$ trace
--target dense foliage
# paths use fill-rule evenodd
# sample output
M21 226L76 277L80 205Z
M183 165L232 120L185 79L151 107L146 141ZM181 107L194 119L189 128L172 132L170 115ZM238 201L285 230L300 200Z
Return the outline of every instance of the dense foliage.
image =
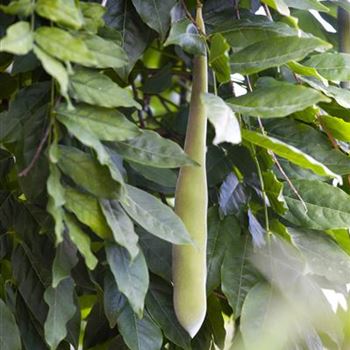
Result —
M84 349L91 350L225 349L349 349L349 315L342 310L334 313L321 290L328 288L347 295L346 283L350 282L350 157L350 95L345 81L350 81L350 54L338 52L347 49L350 4L345 0L322 1L314 0L206 0L203 7L206 36L194 24L195 1L157 0L109 0L100 2L72 0L0 0L0 350ZM178 168L197 165L182 149L186 130L192 74L192 56L208 52L209 93L201 96L206 106L209 120L207 140L207 169L209 198L207 268L208 316L199 332L193 340L177 322L172 301L171 244L192 244L188 232L172 209ZM323 18L334 31L327 31L322 23ZM342 14L342 22L337 21L337 10ZM337 31L343 34L340 46Z

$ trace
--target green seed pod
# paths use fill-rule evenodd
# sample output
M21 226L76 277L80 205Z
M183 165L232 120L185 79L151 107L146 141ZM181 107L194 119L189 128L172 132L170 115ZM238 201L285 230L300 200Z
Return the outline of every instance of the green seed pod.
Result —
M204 106L201 100L201 94L207 92L207 56L196 56L193 63L193 82L188 123L184 148L188 155L201 166L187 166L181 168L177 184L175 198L175 211L183 221L194 242L193 246L187 245L178 245L173 247L173 267L174 301L175 312L180 323L192 337L197 333L204 320L206 312L206 277L207 273L206 264L207 220L207 210L208 200L206 170L205 164L207 120ZM196 21L203 34L205 30L201 6L198 6Z

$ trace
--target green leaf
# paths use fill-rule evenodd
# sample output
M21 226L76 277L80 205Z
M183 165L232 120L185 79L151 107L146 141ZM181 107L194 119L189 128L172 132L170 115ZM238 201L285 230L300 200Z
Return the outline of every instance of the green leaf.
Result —
M67 278L59 283L58 288L49 287L45 292L44 297L45 301L49 306L49 310L47 318L45 322L45 338L51 349L53 350L57 349L58 345L67 335L67 328L66 328L68 321L72 319L76 310L73 297L74 289L74 282L71 278Z
M295 246L301 251L306 260L308 267L312 273L324 277L334 283L344 286L350 279L350 256L342 250L337 243L328 236L321 232L301 230L300 229L288 228L289 233Z
M289 8L288 7L284 0L263 0L263 2L277 11L281 14L285 16L289 16L290 14Z
M221 269L221 287L223 292L226 296L230 305L232 308L235 319L240 316L243 303L248 293L251 289L258 281L257 273L251 264L249 258L252 249L250 237L246 233L244 236L236 238L227 249L227 253L225 255Z
M74 29L79 29L84 25L84 20L82 14L80 10L77 6L75 0L37 0L35 9L37 13L41 16L59 24L66 27Z
M119 310L117 322L119 331L122 336L124 341L130 350L161 350L163 339L161 330L151 317L147 311L145 311L142 319L139 319L135 313L132 310L129 305L126 304L126 300L121 296L122 298L118 306L118 310Z
M149 284L149 278L147 266L145 259L141 251L138 254L132 261L126 249L116 244L111 244L106 245L106 250L107 260L119 289L126 297L135 313L141 318L143 314L144 307L144 303Z
M347 142L350 142L350 123L344 121L343 119L331 116L325 115L320 115L319 118L321 121L321 126L326 130L332 134L336 139Z
M69 277L72 269L78 262L77 251L76 247L71 240L65 237L63 241L58 245L56 249L56 253L52 268L52 287L56 288L61 281Z
M282 193L283 191L283 183L279 181L278 180L276 176L273 172L274 171L264 171L262 174L266 194L268 198L268 200L272 207L277 213L282 214L286 211L287 207Z
M283 117L291 114L297 111L300 111L321 101L329 102L329 99L317 91L300 85L295 85L287 83L276 83L274 86L266 86L258 88L252 92L242 96L225 100L235 112L246 114L257 117L266 118L270 118ZM289 96L286 100L285 96Z
M90 195L79 192L70 188L66 188L65 195L65 201L66 199L65 207L70 211L75 214L80 221L91 228L94 233L101 238L109 240L112 238L112 234L105 219L97 199Z
M170 23L170 16L171 10L176 3L176 0L132 0L133 4L143 21L150 27L156 31L160 34L161 40L165 39Z
M173 294L171 286L169 285L159 278L158 278L151 282L149 290L146 299L147 310L155 321L159 324L167 339L170 339L174 343L183 349L190 349L190 338L188 334L181 326L177 320L173 305Z
M293 191L287 185L284 190L284 197L290 210L283 215L288 221L298 226L312 229L323 230L341 228L348 228L350 225L350 196L345 192L338 188L323 182L308 180L294 180L293 184L305 203L307 209L295 195Z
M0 299L0 345L2 350L22 350L20 334L16 322L14 315L11 312L9 307L5 304L3 300Z
M297 62L293 61L292 61L288 63L288 66L294 73L303 75L308 76L314 77L321 81L324 85L328 86L328 81L321 75L318 72L315 68L303 65Z
M47 73L57 80L60 86L60 93L66 98L68 98L68 90L69 78L68 73L64 66L57 60L43 51L39 47L35 45L33 49L36 56L40 61L42 63L43 67Z
M19 21L8 28L6 32L6 36L0 40L0 52L7 52L12 53L18 55L24 55L31 51L33 47L33 34L30 28L30 24L27 22Z
M208 298L208 313L207 311L209 323L214 340L215 344L220 348L218 349L224 349L226 336L225 323L224 319L223 314L222 306L219 299L212 293Z
M85 43L89 50L94 56L96 64L92 65L93 67L102 68L120 68L128 64L128 58L125 52L122 47L118 45L114 42L110 40L106 40L96 35L87 35L82 37Z
M77 222L74 217L69 214L65 214L64 220L67 226L69 236L72 241L78 249L82 256L84 257L87 267L91 270L95 269L98 261L94 255L91 250L91 242L89 237L79 226Z
M319 1L317 0L284 0L285 4L290 7L298 9L307 10L313 10L325 12L329 12L329 9Z
M63 61L69 61L77 63L84 65L92 65L96 63L93 55L88 49L84 42L79 37L75 37L68 32L62 29L55 27L51 27L41 26L35 31L34 38L36 43L47 53Z
M106 10L106 8L101 5L97 3L92 3L80 2L80 6L82 13L84 17L84 23L85 21L84 28L88 31L93 33L97 33L99 29L105 25L104 19L103 18L105 14Z
M302 59L311 52L317 49L329 49L331 45L315 37L299 37L288 36L286 37L277 37L272 40L270 39L264 40L253 44L233 55L230 61L232 71L236 73L247 74L257 73L258 72L273 67L277 67L294 60L298 61Z
M205 106L207 115L209 120L214 126L216 135L213 141L213 144L216 145L223 142L228 142L233 144L237 144L241 142L241 135L240 126L238 121L235 115L229 106L219 97L215 95L207 93L201 96Z
M126 185L128 194L126 199L122 201L122 206L126 211L139 225L152 234L162 239L175 244L188 244L192 242L190 237L181 219L175 214L171 208L165 205L158 199L148 193L129 185Z
M217 33L212 36L211 41L209 59L209 63L216 75L217 80L221 83L224 83L230 81L230 74L231 74L229 62L229 57L228 53L230 48L225 38L221 34Z
M73 97L79 101L102 107L112 108L115 107L133 107L140 108L140 106L132 97L131 92L120 87L104 74L92 70L84 69L77 69L71 77L71 86L70 91Z
M189 157L178 144L168 139L162 137L157 133L146 129L141 135L130 140L122 142L117 142L113 144L113 147L123 158L145 165L162 168L174 168L189 165L194 166L196 163L192 160Z
M326 166L334 172L343 175L350 173L350 158L341 151L332 147L327 136L308 125L296 121L291 119L281 119L279 120L273 120L265 122L264 126L269 135L297 148L315 159Z
M323 54L314 55L303 64L313 67L325 78L332 81L350 81L350 54L342 53L321 53Z
M139 252L138 241L138 237L134 230L134 225L121 206L117 201L102 200L100 202L101 208L103 212L107 222L109 226L112 231L114 239L119 245L127 249L129 253L132 261L137 256Z
M255 17L253 22L251 19L233 20L225 21L214 28L214 33L219 33L224 36L235 53L257 42L267 39L273 40L277 37L298 36L298 30L284 23L280 22L271 21L264 17L263 18ZM305 33L301 32L300 35L306 37Z
M61 104L56 111L62 119L66 120L67 119L72 120L74 123L87 130L94 135L101 141L121 141L133 138L139 136L142 132L136 125L128 121L120 111L83 104L77 105L73 111L67 105Z
M50 164L50 174L47 181L47 191L49 195L49 198L47 207L47 211L51 214L55 221L55 226L56 244L62 242L63 238L64 225L63 222L63 207L65 203L65 190L60 181L60 177L61 177L59 169L54 164Z
M213 207L208 210L208 227L207 250L207 290L209 294L220 285L221 278L220 271L226 252L229 248L235 236L240 234L240 227L237 219L233 216L225 216L222 220L220 217L217 208Z
M76 148L67 146L60 145L58 149L59 151L59 160L58 165L63 173L69 176L77 184L96 196L102 198L117 198L121 195L123 183L122 175L120 173L120 182L118 183L112 179L107 167L102 165L93 157L87 153L83 152Z
M326 176L337 179L339 181L341 181L341 177L335 173L323 164L318 161L309 155L305 153L293 146L285 143L279 140L272 137L267 136L260 133L248 130L242 130L242 135L244 140L252 143L256 145L272 151L277 155L287 159L289 161L301 167L312 170L316 174L322 176Z
M0 10L7 14L12 15L17 15L25 17L31 15L34 9L34 4L32 0L13 0L7 5L0 5Z
M197 29L193 23L187 18L184 18L172 24L169 35L167 39L164 44L164 46L173 45L179 45L185 51L191 54L196 55L204 55L206 51L205 40L199 33Z
M71 133L83 144L92 148L96 152L97 158L101 165L105 165L108 167L112 177L117 183L124 183L120 173L119 169L115 165L109 154L103 145L95 135L89 129L85 129L82 125L82 121L77 118L71 118L66 116L62 114L57 115L59 121L64 124L69 131Z

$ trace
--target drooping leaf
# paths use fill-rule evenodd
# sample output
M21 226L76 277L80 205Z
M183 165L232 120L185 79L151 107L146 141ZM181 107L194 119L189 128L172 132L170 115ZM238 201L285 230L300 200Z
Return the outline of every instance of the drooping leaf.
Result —
M253 116L265 118L270 118L283 117L298 111L300 111L319 102L329 102L329 99L317 91L303 86L276 82L276 85L258 88L252 92L242 96L225 100L235 112L246 114ZM288 99L284 98L287 94Z
M10 309L4 302L1 298L0 301L0 343L1 349L6 350L22 350L21 341L19 330L15 318Z
M247 47L232 56L231 61L231 68L234 73L249 74L255 73L272 67L277 67L294 60L297 61L303 59L308 54L316 49L327 48L331 47L329 44L315 37L308 37L289 36L285 37L277 37L273 40L269 39L258 42Z
M126 248L132 259L136 258L139 253L138 241L138 237L134 230L134 226L131 220L127 215L121 206L117 201L113 200L103 200L100 202L103 213L109 226L112 231L114 239L120 246Z
M63 104L58 107L56 112L65 119L69 119L73 120L75 124L79 124L81 127L86 129L93 134L99 139L105 141L121 141L134 138L141 134L141 130L137 128L137 126L126 119L123 114L116 110L84 104L77 105L74 110L70 110L68 106Z
M328 82L316 69L316 68L304 65L301 64L295 61L289 61L288 66L294 73L313 77L319 80L326 86L328 86Z
M65 195L65 208L74 213L81 222L90 227L95 234L103 239L112 239L112 234L103 215L102 211L96 198L88 194L82 193L70 188L66 188Z
M208 118L215 128L216 135L213 141L213 144L216 145L223 142L228 142L234 144L241 143L241 138L240 125L235 115L229 106L219 97L212 94L204 94L202 98L206 107L206 110Z
M149 278L148 271L145 259L141 251L138 254L132 261L126 249L116 244L109 243L106 247L107 260L119 289L126 297L135 313L141 318L144 311L144 303L149 283Z
M131 92L120 87L104 74L92 70L84 69L77 69L70 79L71 81L71 86L70 91L73 97L79 101L102 107L112 108L115 107L133 107L140 108L140 105L131 97Z
M58 149L59 151L59 160L58 165L63 173L67 175L73 179L75 183L81 186L91 193L101 198L118 198L122 192L123 180L121 174L119 183L112 179L107 167L102 165L90 155L76 148L67 146L60 145Z
M189 349L190 342L190 338L188 334L181 326L177 320L173 305L173 295L171 286L164 282L159 278L158 278L151 282L149 291L146 298L146 303L147 309L152 317L161 327L166 337L179 346L184 349Z
M127 198L122 201L122 205L126 212L141 226L147 231L160 238L174 244L188 244L192 242L190 237L181 219L175 214L171 208L163 204L160 200L149 194L135 187L126 184L127 192Z
M208 294L220 285L221 278L220 273L221 267L226 253L234 239L234 237L240 234L240 228L237 218L231 215L226 216L222 219L220 218L218 210L214 207L209 209L208 214L208 227L207 250L207 288Z
M169 35L167 39L164 44L165 46L172 45L179 45L185 51L191 54L197 55L200 54L205 54L206 50L205 43L204 39L201 36L194 24L188 19L184 18L172 24Z
M0 52L7 52L12 53L18 55L24 55L31 51L33 47L33 34L30 28L30 24L27 22L21 21L14 24L8 28L6 32L6 36L0 40Z
M74 316L76 308L73 298L74 284L73 280L70 278L66 278L60 282L56 288L50 286L45 292L44 297L45 301L49 306L49 310L47 318L45 322L45 339L53 350L57 349L58 345L67 335L67 330L66 326L68 321Z
M172 8L177 2L174 0L132 0L133 4L143 21L150 27L156 31L160 34L161 40L164 40L170 25L170 12Z
M145 131L139 136L127 141L114 143L113 147L123 158L145 165L162 168L173 168L187 165L190 166L196 166L194 161L191 160L187 154L183 151L179 145L172 141L161 137L158 133L149 130Z
M74 29L80 29L84 23L84 20L81 12L74 0L37 0L35 8L36 12L41 16L59 24Z
M287 220L298 226L319 230L323 230L349 227L350 221L350 208L349 195L340 189L319 181L305 180L294 180L293 184L301 195L306 207L301 203L300 199L296 199L294 192L290 188L286 187L284 191L284 196L289 209L284 215Z
M60 91L63 96L68 98L68 88L69 78L68 73L64 66L57 60L53 57L49 55L42 50L38 46L34 46L34 52L36 56L40 61L47 72L49 74L57 80L60 86Z
M87 266L92 271L96 266L98 261L94 255L91 250L91 242L89 237L79 226L76 220L69 214L65 214L64 220L66 224L68 229L68 233L71 240L75 245L78 249L81 254L84 258Z
M55 27L50 27L40 26L35 32L34 37L35 41L44 51L60 60L65 61L69 61L77 63L84 65L88 65L95 64L95 59L92 53L88 49L84 42L79 37L75 37L68 32L62 29Z
M276 154L301 167L306 168L312 170L316 174L322 176L326 176L340 180L340 176L318 161L310 156L301 151L295 147L287 144L277 139L264 135L260 133L249 130L242 130L243 139L254 144L272 151Z

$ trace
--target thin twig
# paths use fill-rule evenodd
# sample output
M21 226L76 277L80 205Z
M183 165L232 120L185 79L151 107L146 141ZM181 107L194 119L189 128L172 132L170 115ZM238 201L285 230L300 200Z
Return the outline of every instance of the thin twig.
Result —
M263 5L264 10L266 14L266 15L270 20L271 21L273 22L273 19L269 8L268 5L264 4Z
M205 37L206 36L203 32L198 26L196 21L193 17L189 10L188 9L186 5L185 0L180 0L180 2L186 14L186 16L194 25L197 29L199 33ZM197 1L197 6L202 6L201 2L199 1Z
M28 174L34 166L37 161L39 158L42 150L50 133L51 127L51 123L46 130L44 135L29 165L24 169L20 172L18 176L21 177L27 176Z
M145 128L145 124L143 116L144 101L139 98L138 96L137 89L134 82L133 81L131 85L134 97L134 98L137 102L141 104L142 108L142 110L139 110L138 108L137 113L140 124L140 126L143 130Z

